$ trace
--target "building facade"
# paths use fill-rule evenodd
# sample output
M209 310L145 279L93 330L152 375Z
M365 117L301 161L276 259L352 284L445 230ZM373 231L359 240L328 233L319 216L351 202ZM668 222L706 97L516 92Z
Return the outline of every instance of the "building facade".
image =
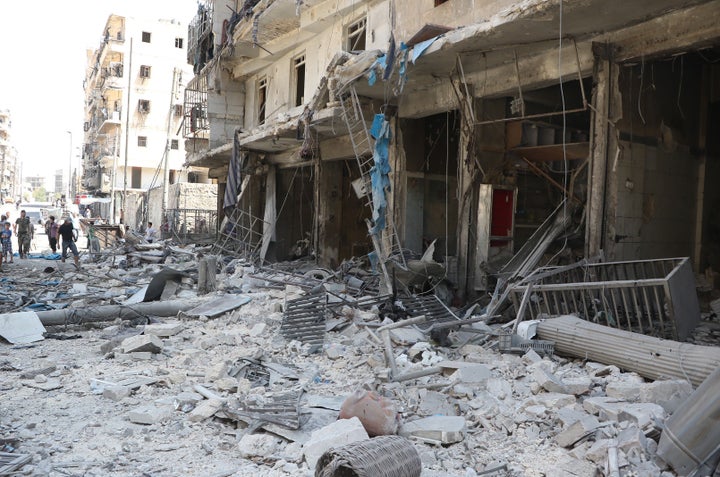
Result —
M293 259L297 243L307 240L320 265L336 267L346 259L372 254L405 270L407 257L418 257L432 245L434 262L442 264L459 300L488 293L498 275L524 273L546 263L570 263L580 259L631 260L689 256L696 271L720 268L718 197L710 185L717 180L720 148L711 132L719 127L720 2L675 0L624 2L492 1L479 6L471 0L367 1L262 0L258 2L204 1L189 34L195 75L185 101L189 164L204 165L219 182L218 209L233 225L232 234L261 259Z
M21 164L19 163L16 150L12 143L12 129L11 114L9 110L0 110L0 200L14 202L20 198Z
M183 97L185 85L192 78L192 68L186 63L187 26L175 20L148 20L110 14L103 31L103 40L97 49L88 52L88 66L84 85L86 96L86 119L84 130L82 193L90 196L109 198L109 202L101 204L99 214L115 223L120 220L133 227L137 227L147 220L150 207L161 211L166 207L167 191L160 203L148 204L146 192L155 187L163 187L166 191L169 184L188 179L189 170L183 167L184 157L183 137L180 130L183 119Z

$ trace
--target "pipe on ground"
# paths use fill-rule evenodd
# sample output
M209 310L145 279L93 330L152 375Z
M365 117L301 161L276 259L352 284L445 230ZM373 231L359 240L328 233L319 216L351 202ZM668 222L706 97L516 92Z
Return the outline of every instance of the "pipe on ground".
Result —
M187 311L198 305L201 301L195 300L156 301L140 303L129 305L113 305L91 306L80 308L70 308L35 312L44 326L72 324L79 324L89 322L95 322L112 321L118 318L125 320L130 320L140 317L150 315L166 317L176 315L181 311Z
M574 316L562 316L541 321L537 327L537 334L540 339L554 341L556 353L599 362L635 372L642 376L653 380L666 379L686 379L696 388L720 365L720 347L703 346L656 338L588 322Z

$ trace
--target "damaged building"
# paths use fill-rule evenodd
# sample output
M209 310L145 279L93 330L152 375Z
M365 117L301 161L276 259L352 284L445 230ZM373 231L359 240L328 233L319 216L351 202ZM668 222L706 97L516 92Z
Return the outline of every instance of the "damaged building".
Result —
M716 198L709 186L719 172L711 166L719 148L709 132L718 121L717 2L688 1L640 2L632 5L589 2L565 5L547 1L497 2L480 7L465 1L264 1L204 2L191 26L188 54L196 73L186 93L186 111L197 111L185 125L191 165L209 167L211 177L219 181L218 205L220 241L226 251L240 251L257 261L285 261L310 253L322 267L336 268L350 258L368 256L387 283L407 288L408 261L417 260L432 246L430 259L441 267L437 279L447 284L458 303L484 296L498 288L498 282L525 276L538 265L565 265L579 261L630 262L627 278L656 279L671 273L648 260L687 256L695 272L718 270Z

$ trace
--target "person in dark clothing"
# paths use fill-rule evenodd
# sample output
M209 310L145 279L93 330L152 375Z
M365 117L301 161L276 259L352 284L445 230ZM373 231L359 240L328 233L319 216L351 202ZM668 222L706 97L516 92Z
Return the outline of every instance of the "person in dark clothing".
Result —
M62 257L61 261L64 263L66 259L68 249L72 250L75 267L79 269L80 268L79 261L79 253L75 241L75 235L72 220L68 217L60 227L59 226L58 232L62 239Z
M49 242L51 248L53 253L56 253L57 249L58 230L59 228L58 224L55 221L55 216L50 216L48 221L45 224L45 229Z

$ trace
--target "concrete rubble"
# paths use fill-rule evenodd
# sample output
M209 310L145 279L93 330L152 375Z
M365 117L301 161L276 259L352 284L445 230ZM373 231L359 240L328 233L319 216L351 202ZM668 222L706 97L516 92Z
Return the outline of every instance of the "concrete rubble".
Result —
M0 346L0 450L32 456L19 470L20 475L138 476L143 475L263 476L312 475L317 462L329 449L394 433L410 440L420 458L424 476L577 476L606 475L671 477L678 474L656 454L665 421L682 408L696 386L675 376L650 380L614 364L548 353L541 357L531 346L521 353L499 351L499 337L506 335L502 324L468 323L479 334L452 327L443 346L429 336L433 317L388 320L378 293L351 293L340 280L324 280L323 308L303 312L326 320L321 346L283 335L284 313L289 302L319 290L263 279L254 266L218 257L216 290L201 296L197 290L197 251L190 247L179 252L161 247L163 261L143 260L144 253L109 254L85 261L80 271L59 268L38 280L29 278L48 263L28 260L26 276L19 270L13 291L25 304L48 310L119 306L142 289L163 269L171 268L184 274L166 301L191 300L208 314L179 311L163 318L138 311L135 316L49 326L44 340L14 345L4 341ZM3 305L5 314L23 310L15 302Z

